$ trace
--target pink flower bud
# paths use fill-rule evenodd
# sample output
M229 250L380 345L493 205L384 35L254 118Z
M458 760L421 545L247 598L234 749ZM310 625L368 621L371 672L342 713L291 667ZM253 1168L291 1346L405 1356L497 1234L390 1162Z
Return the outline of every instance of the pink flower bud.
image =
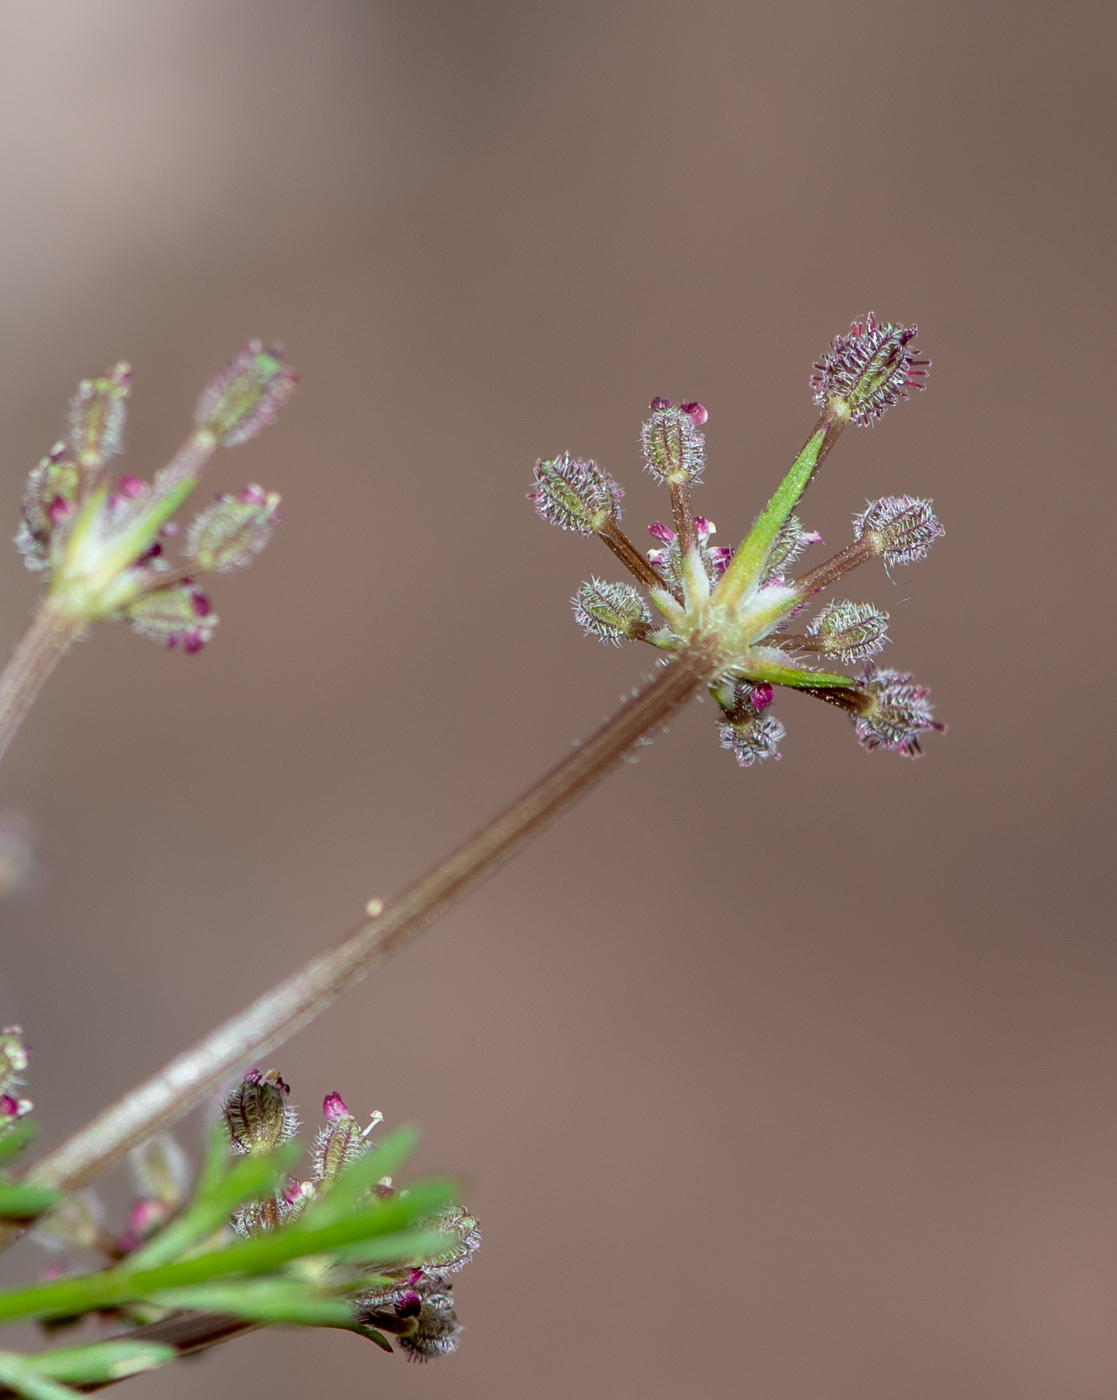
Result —
M655 413L671 408L671 402L668 398L658 397L653 398L650 404L650 412Z
M345 1102L339 1094L335 1092L327 1095L324 1100L322 1109L324 1117L330 1122L337 1123L341 1118L351 1116Z
M121 478L118 484L118 490L125 498L137 498L143 495L147 489L146 483L136 476L128 475Z
M750 702L756 711L760 712L767 708L772 703L774 696L774 688L772 684L767 682L759 682L754 685L750 697Z
M708 411L703 405L695 401L691 401L680 405L682 411L690 416L695 427L702 427L708 420Z

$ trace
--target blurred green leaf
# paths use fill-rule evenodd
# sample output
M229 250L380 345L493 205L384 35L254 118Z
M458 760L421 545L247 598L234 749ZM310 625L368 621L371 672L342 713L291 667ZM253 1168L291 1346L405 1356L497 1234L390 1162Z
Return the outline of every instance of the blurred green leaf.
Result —
M23 1221L33 1219L57 1205L62 1198L58 1192L26 1186L0 1184L0 1219Z
M78 1392L44 1375L28 1356L7 1352L0 1352L0 1381L27 1400L75 1400Z
M57 1380L86 1383L117 1380L148 1370L155 1369L177 1358L176 1348L156 1343L121 1339L39 1353L29 1359L41 1373Z
M157 1267L178 1257L197 1241L206 1239L226 1223L235 1209L247 1201L260 1199L276 1191L281 1179L299 1156L301 1149L298 1144L289 1144L274 1153L263 1156L245 1156L235 1161L228 1171L219 1177L213 1173L185 1212L154 1237L131 1254L121 1267L130 1272Z
M164 1291L151 1296L160 1305L236 1315L265 1323L317 1326L345 1325L353 1320L352 1305L343 1299L324 1296L308 1285L294 1280L248 1280L240 1282L225 1282Z
M0 1134L0 1163L5 1162L28 1146L38 1133L38 1124L32 1120L25 1118L9 1124Z

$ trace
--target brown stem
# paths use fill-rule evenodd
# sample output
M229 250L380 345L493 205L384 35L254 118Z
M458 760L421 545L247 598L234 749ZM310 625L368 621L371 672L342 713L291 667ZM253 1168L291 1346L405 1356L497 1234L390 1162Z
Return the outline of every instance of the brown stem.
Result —
M42 604L0 676L0 759L4 755L22 722L57 663L82 629L82 620L65 611L48 597Z
M627 536L613 520L609 520L598 530L598 536L613 552L637 579L641 584L650 589L658 589L671 592L664 580L646 558L636 548Z
M716 673L717 659L712 648L698 643L662 670L580 747L470 840L397 898L390 906L363 923L331 950L315 958L116 1103L36 1165L27 1176L27 1183L67 1192L79 1189L95 1174L121 1160L129 1150L176 1121L238 1071L291 1037L490 873L596 781ZM10 1225L0 1245L17 1233Z
M792 581L791 585L801 597L805 600L835 582L849 572L876 557L877 550L867 537L849 545L808 573Z
M681 480L670 480L669 487L674 522L681 558L685 559L689 550L696 542L689 483L685 478Z

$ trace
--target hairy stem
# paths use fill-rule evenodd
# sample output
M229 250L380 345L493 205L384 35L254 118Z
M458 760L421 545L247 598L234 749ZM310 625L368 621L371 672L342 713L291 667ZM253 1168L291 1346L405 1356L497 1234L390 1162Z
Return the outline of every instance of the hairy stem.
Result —
M27 1176L28 1183L68 1192L81 1188L91 1177L122 1159L128 1151L186 1114L231 1075L273 1049L307 1024L458 899L475 886L586 790L715 674L718 659L698 644L664 668L587 741L470 840L402 894L382 912L362 923L332 950L318 956L143 1083L37 1164Z
M0 676L0 759L4 755L22 722L57 663L82 629L84 622L49 597L43 602Z

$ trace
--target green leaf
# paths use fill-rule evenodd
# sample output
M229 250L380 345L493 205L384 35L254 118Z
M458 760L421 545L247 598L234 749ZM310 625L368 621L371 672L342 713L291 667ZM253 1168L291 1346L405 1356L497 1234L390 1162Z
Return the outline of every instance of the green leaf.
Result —
M385 1136L376 1147L346 1166L339 1174L330 1188L304 1212L299 1221L301 1228L319 1228L342 1218L353 1211L362 1195L384 1177L396 1175L414 1151L419 1135L414 1127L404 1126Z
M270 1155L241 1157L219 1179L213 1171L204 1182L198 1195L186 1211L152 1239L131 1254L121 1267L130 1272L155 1268L180 1256L193 1244L210 1236L224 1224L237 1207L249 1200L259 1200L275 1191L282 1177L302 1152L298 1144L288 1144Z
M26 1400L74 1400L79 1393L41 1373L31 1357L10 1352L0 1352L0 1381Z
M119 1380L144 1371L156 1369L176 1359L179 1354L174 1347L156 1343L122 1339L40 1353L33 1357L34 1366L43 1374L57 1380L83 1383Z
M0 1219L24 1221L32 1219L46 1212L59 1203L62 1198L59 1192L19 1185L8 1185L0 1184Z
M151 1295L153 1301L166 1306L232 1314L265 1323L316 1326L343 1326L353 1321L352 1305L341 1298L324 1296L309 1286L294 1280L249 1281L217 1283L164 1291Z
M820 428L811 436L784 479L754 524L749 534L735 553L714 593L714 601L732 607L759 580L780 529L797 505L811 479L830 429Z

